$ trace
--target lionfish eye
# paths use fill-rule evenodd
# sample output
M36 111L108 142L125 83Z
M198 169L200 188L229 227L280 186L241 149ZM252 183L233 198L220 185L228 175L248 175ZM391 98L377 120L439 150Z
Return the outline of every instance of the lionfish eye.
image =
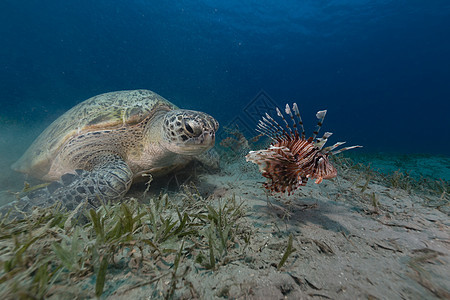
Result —
M315 156L315 164L317 165L323 162L324 160L325 159L321 156L317 156L316 158Z

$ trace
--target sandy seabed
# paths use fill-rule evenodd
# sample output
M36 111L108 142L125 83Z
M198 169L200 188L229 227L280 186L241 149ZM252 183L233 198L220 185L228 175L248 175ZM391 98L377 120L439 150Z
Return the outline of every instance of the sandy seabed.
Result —
M256 170L242 161L229 165L219 174L202 176L198 186L200 190L218 199L235 196L247 206L246 222L251 228L252 234L249 245L241 259L225 265L212 272L193 272L188 279L200 293L196 296L207 299L218 298L245 299L450 299L450 226L448 194L438 207L430 207L424 204L434 200L429 196L386 186L367 179L350 170L344 171L334 180L317 185L311 181L291 197L268 195L261 185L263 179ZM294 250L285 263L278 271L277 267L285 252L290 234ZM145 291L137 292L132 296L143 296ZM371 200L376 197L376 208Z

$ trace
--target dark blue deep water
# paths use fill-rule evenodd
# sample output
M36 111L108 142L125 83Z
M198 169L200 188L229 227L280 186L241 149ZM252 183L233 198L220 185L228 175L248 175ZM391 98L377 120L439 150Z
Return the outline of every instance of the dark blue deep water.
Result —
M297 1L84 1L39 1L1 0L0 5L0 121L35 125L44 128L55 118L76 103L103 92L141 88L153 90L181 107L205 111L216 117L223 126L235 120L246 120L242 110L262 91L280 106L288 102L298 102L307 128L313 129L315 111L328 109L324 130L335 132L332 141L344 140L351 144L365 145L363 149L355 151L409 153L450 154L450 0L372 1L368 0L328 1L323 0Z

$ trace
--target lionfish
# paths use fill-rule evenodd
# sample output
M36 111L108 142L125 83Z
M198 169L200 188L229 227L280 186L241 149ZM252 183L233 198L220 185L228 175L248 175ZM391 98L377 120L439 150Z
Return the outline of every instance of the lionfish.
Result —
M294 103L291 108L286 103L285 113L290 119L291 127L285 117L277 107L276 109L277 115L283 120L285 127L281 126L276 120L266 113L259 122L256 130L262 134L273 140L268 150L250 151L246 157L246 160L257 164L262 175L268 179L264 184L265 188L273 192L279 192L283 193L287 191L288 196L295 190L306 184L309 178L314 178L316 184L321 183L323 179L329 179L337 176L337 170L329 161L329 155L335 155L344 151L360 147L356 146L346 147L339 150L332 151L346 142L339 142L329 147L323 148L328 139L333 134L330 132L325 132L322 138L315 139L321 127L327 111L324 110L317 112L316 116L319 121L312 136L306 139L303 123L296 103ZM301 134L299 133L298 126L301 130Z

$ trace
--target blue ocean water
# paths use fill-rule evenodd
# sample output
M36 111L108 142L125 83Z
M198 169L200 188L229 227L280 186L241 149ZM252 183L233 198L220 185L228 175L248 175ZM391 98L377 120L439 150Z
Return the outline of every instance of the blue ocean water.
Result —
M298 103L307 127L312 131L317 110L328 109L324 129L335 133L334 141L342 140L365 147L358 151L377 152L450 154L450 2L446 0L416 1L372 1L368 0L304 1L137 1L68 1L2 0L0 5L0 99L2 106L0 114L2 122L36 123L43 128L59 115L76 103L103 92L141 88L153 90L181 107L203 110L216 117L222 125L230 124L262 91L279 106L294 102Z

